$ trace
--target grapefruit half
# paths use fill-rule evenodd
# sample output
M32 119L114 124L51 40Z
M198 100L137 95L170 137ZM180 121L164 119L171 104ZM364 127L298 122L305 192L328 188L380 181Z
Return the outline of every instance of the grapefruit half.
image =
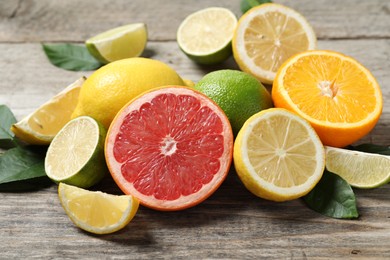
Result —
M185 87L167 86L144 93L131 101L123 107L112 122L107 135L105 147L105 154L108 167L113 178L122 191L139 199L141 204L150 208L163 211L171 211L180 210L195 206L206 199L217 189L227 176L232 161L233 137L231 126L226 116L219 106L202 93Z

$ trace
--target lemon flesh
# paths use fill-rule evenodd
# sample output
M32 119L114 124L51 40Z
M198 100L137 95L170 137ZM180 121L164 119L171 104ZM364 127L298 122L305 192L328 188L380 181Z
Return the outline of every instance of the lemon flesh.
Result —
M308 21L300 14L296 11L283 5L272 3L267 3L251 9L240 18L232 40L233 52L234 58L241 70L245 71L255 76L264 83L268 84L272 84L278 69L284 61L295 54L303 51L316 49L317 41L315 33Z
M272 108L260 112L249 118L240 131L236 139L234 147L234 162L237 173L245 186L254 194L262 198L275 201L283 201L295 199L305 195L316 185L321 178L325 167L325 155L323 146L314 130L307 121L284 109Z
M109 234L124 228L134 217L138 209L139 203L137 199L129 195L122 195L120 196L103 193L98 191L94 192L86 190L73 186L62 183L60 183L58 189L58 193L60 201L66 213L75 225L86 231L97 234Z
M85 78L81 78L68 86L63 90L23 119L12 126L11 129L15 136L24 141L30 144L39 145L47 145L52 141L54 137L65 124L71 120L71 116L77 104L81 87L85 80Z
M107 63L118 60L126 58L137 57L141 55L146 47L148 35L147 28L144 23L135 23L112 29L97 35L91 38L86 41L86 46L90 53L98 60L103 63Z
M84 116L72 120L64 126L52 141L48 149L45 160L45 170L48 177L57 183L62 182L80 187L87 188L99 182L104 176L107 171L105 163L103 148L106 132L104 128L96 121L90 117Z
M378 187L389 182L390 180L390 156L369 153L325 146L326 156L326 166L327 170L338 175L348 182L353 187L365 189Z
M229 9L218 7L211 7L196 12L189 15L180 25L177 32L177 41L180 48L189 58L200 64L213 64L221 62L228 58L232 53L231 42L237 22L237 18Z

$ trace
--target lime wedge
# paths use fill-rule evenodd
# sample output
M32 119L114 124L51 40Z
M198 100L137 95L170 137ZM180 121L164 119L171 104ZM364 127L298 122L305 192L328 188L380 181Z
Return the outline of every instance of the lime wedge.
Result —
M353 187L365 189L378 187L389 182L390 180L390 156L369 153L325 146L326 156L326 166L327 170L336 174L343 178Z
M189 58L198 63L203 64L214 64L222 62L232 54L232 50L231 43L236 25L237 25L237 18L229 9L217 7L210 7L193 13L186 17L179 27L177 33L177 41L180 48Z
M143 23L135 23L112 29L97 35L91 38L86 41L86 46L90 53L97 59L103 63L108 63L117 60L134 57L137 57L141 55L145 48L147 41L148 34L147 33L147 26Z
M62 182L83 188L87 188L99 182L104 176L107 171L103 150L106 132L104 128L96 121L92 117L82 116L72 120L65 125L54 138L48 149L45 160L45 170L48 177L57 183Z
M76 226L86 231L97 234L108 234L119 230L126 226L134 217L138 209L139 203L137 199L129 195L113 195L97 191L95 192L86 190L73 186L60 183L58 189L58 193L60 201L66 213Z

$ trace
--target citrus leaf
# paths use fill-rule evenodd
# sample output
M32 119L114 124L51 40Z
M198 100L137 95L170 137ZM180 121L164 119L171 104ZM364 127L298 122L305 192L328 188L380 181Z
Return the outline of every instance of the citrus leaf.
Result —
M16 145L16 143L14 139L14 135L12 131L10 129L12 125L12 124L16 123L16 119L15 117L9 108L5 105L0 105L0 148L6 149L17 146Z
M19 181L30 180L35 178L46 177L44 166L44 160L45 154L41 147L39 150L29 147L16 147L8 150L0 156L0 184L6 184L15 182Z
M103 65L93 57L89 52L85 46L81 45L70 44L66 43L67 44L42 44L43 49L51 63L56 66L67 70L76 71L84 71L95 70Z
M358 212L357 208L355 195L350 185L342 178L335 174L325 170L324 174L322 178L312 191L303 198L306 203L310 208L319 213L333 218L344 218L349 219L358 217Z
M270 3L273 1L269 0L241 0L240 7L241 10L243 14L245 13L250 9L256 6L266 3Z

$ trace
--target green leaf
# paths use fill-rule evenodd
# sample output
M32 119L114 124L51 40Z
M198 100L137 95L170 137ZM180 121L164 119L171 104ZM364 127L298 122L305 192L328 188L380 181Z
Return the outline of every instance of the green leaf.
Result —
M4 187L11 188L14 190L21 189L20 185L24 185L29 184L29 186L36 181L41 180L34 184L38 184L47 183L48 178L45 172L44 166L45 148L39 147L18 147L7 150L0 158L0 190L5 190Z
M16 145L16 141L15 141L13 132L10 129L12 125L12 124L16 123L16 119L15 117L9 108L5 105L0 105L0 148L6 149L17 146Z
M86 47L82 45L69 44L42 44L43 49L51 63L56 66L67 70L76 71L84 71L95 70L103 65L93 57L89 52Z
M337 175L332 173L325 170L324 174L322 178L312 191L303 198L306 203L310 208L319 213L333 218L344 218L349 219L358 217L358 212L357 208L355 195L352 189L348 183L343 179Z
M269 0L241 0L240 7L241 10L243 14L245 13L250 9L256 6L266 3L270 3L273 1Z
M389 146L385 146L373 144L362 144L360 145L346 147L349 149L363 152L380 154L385 155L390 155L390 148Z

